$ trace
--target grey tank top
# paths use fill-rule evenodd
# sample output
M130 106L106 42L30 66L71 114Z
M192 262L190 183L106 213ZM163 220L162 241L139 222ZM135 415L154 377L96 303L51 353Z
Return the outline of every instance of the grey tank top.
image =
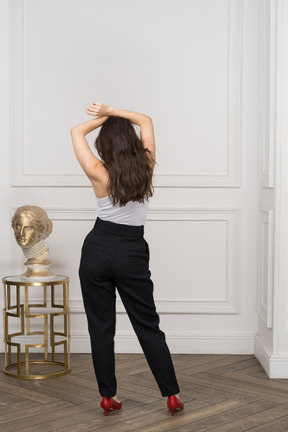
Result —
M145 225L147 215L150 202L145 199L144 203L140 203L136 201L130 201L124 206L120 207L118 202L114 207L111 195L101 198L96 197L97 201L98 210L97 215L100 219L117 223L129 225Z

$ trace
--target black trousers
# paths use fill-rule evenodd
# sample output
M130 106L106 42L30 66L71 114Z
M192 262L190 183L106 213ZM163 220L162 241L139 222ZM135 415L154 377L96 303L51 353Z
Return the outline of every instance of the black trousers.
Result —
M165 333L159 329L160 318L156 311L153 295L153 284L149 267L149 247L144 237L144 226L125 225L103 220L97 218L94 227L84 240L79 271L79 275L91 342L93 363L100 394L109 398L115 395L117 390L117 383L115 373L114 341L116 322L116 312L115 303L116 297L115 288L116 286L149 365L163 397L180 393L170 352L165 339Z

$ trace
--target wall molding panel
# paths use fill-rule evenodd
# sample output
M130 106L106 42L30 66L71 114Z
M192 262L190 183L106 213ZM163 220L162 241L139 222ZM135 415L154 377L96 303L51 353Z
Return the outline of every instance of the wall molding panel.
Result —
M230 333L226 332L220 333L216 333L206 332L208 333L189 332L185 333L175 332L171 333L165 330L166 338L168 344L171 352L176 353L199 354L213 354L217 353L234 354L253 354L254 333ZM116 332L115 339L115 351L118 353L142 353L142 349L136 336L133 332ZM71 336L71 352L87 352L91 352L89 335L85 332L73 332Z
M190 332L184 333L176 332L170 333L164 329L167 342L172 353L199 354L253 354L253 349L254 333L244 332L230 333L226 332L220 333L210 333ZM142 349L135 333L126 331L117 331L115 337L115 353L143 353ZM91 353L91 345L88 331L71 331L70 349L71 353ZM0 352L4 352L3 333L0 336ZM31 352L40 352L35 347ZM62 352L60 346L57 352Z
M243 0L228 0L228 31L227 50L228 54L227 67L228 71L227 90L228 94L227 103L227 163L226 170L222 172L204 172L200 174L191 172L160 172L155 174L154 187L240 187L240 179L242 167L241 158L242 134L242 37L243 18L242 14ZM12 173L11 180L12 186L48 187L67 186L76 186L89 187L90 184L85 175L65 171L65 166L62 173L52 173L47 171L31 172L27 170L25 161L30 157L25 146L25 121L24 78L24 58L25 54L24 45L24 26L25 4L24 0L11 0L11 75L12 79L11 92L11 112L12 120L11 127L12 153Z
M240 241L240 225L241 213L240 208L220 208L164 207L150 208L147 217L147 222L160 221L191 221L191 223L199 221L224 221L226 225L226 280L225 299L221 300L210 298L201 300L188 298L164 299L155 299L159 313L178 314L239 314L239 298L240 282L239 277ZM53 224L57 221L75 221L75 223L83 221L94 221L98 209L92 208L44 207ZM84 313L82 298L70 298L71 314ZM17 253L18 247L12 235L11 236L13 255L14 269L16 269ZM121 301L117 301L117 313L126 313ZM11 209L11 214L17 209Z
M274 188L274 173L276 136L276 106L277 84L276 62L277 50L277 27L276 23L277 17L277 6L275 1L271 0L264 0L260 2L260 52L259 83L259 133L261 162L260 164L261 174L260 183L263 188Z
M240 208L199 208L177 207L173 208L169 207L150 208L147 217L147 222L160 221L225 221L227 229L226 260L226 298L222 301L207 298L203 301L187 299L180 299L166 300L160 299L156 300L158 309L160 313L168 313L181 314L185 313L230 314L235 314L239 313L238 300L239 276L238 265L240 241L239 227L240 219ZM95 220L95 210L89 209L80 209L75 211L74 209L52 209L47 208L46 210L49 216L53 221L60 220ZM83 313L82 299L71 299L71 309L72 313ZM117 301L117 313L126 313L121 301Z
M267 328L272 328L273 314L273 287L274 271L273 267L274 259L274 211L270 210L261 210L259 220L259 245L258 249L259 255L259 273L258 280L259 284L258 289L258 315L264 322Z

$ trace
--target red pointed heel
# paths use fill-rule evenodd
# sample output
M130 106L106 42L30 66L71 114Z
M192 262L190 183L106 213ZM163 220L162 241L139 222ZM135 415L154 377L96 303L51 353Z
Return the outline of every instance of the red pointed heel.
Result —
M117 410L121 409L122 405L122 402L118 402L116 401L112 398L106 398L104 395L100 405L105 410L105 414L107 417L108 413L108 410L113 409L113 410Z
M183 402L174 395L168 397L167 405L168 407L171 411L172 416L174 415L174 411L177 409L183 410L184 409L184 405Z

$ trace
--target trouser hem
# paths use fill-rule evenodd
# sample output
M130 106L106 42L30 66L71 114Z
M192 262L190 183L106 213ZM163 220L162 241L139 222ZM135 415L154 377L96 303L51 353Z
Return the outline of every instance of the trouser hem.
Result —
M169 392L161 393L163 397L167 397L178 394L179 392L180 394L180 392L179 388L176 388L175 391Z

